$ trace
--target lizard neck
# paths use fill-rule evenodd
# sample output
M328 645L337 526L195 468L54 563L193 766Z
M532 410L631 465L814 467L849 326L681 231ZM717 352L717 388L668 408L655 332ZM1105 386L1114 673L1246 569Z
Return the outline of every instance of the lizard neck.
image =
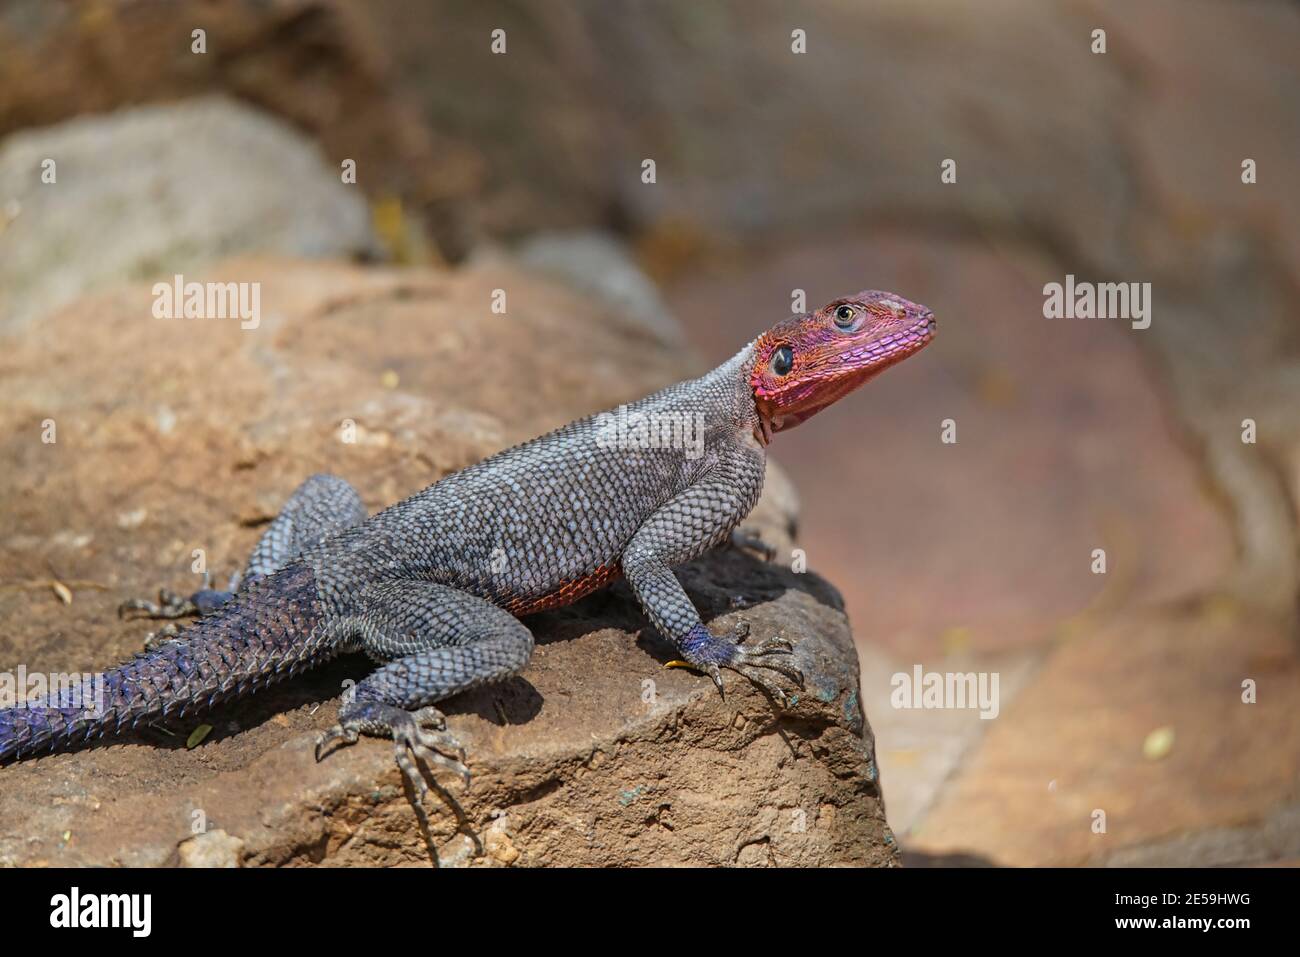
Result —
M733 397L733 415L737 430L742 435L752 434L762 447L770 443L770 431L765 430L756 405L751 384L751 380L757 357L755 346L757 340L753 340L706 377L726 384Z

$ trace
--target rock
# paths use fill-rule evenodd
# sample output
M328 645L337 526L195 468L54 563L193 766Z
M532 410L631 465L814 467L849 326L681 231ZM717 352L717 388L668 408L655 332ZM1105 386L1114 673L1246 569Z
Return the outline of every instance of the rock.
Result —
M1290 185L1290 170L1300 145L1300 124L1295 123L1295 50L1300 41L1300 20L1289 3L1260 3L1239 10L1204 0L1155 0L1137 9L1121 0L1088 0L1092 15L1114 29L1139 81L1122 119L1124 135L1133 149L1139 201L1131 220L1144 260L1177 278L1200 278L1209 289L1217 285L1211 277L1235 245L1246 245L1240 255L1289 271L1290 290L1300 279L1300 193ZM1226 71L1208 70L1205 65L1224 49L1250 49ZM1256 183L1242 183L1243 160L1255 160ZM1197 122L1188 123L1188 103L1195 103Z
M1300 866L1300 806L1292 804L1270 812L1262 819L1245 826L1214 828L1199 832L1182 834L1164 841L1129 847L1115 853L1106 859L1106 867L1224 867L1260 865L1293 867Z
M482 162L475 148L430 128L394 89L388 74L389 52L376 45L361 6L337 0L229 0L215 5L205 0L107 0L87 6L27 2L0 4L0 137L17 130L51 125L76 116L221 92L272 114L318 140L332 169L349 157L357 162L357 188L383 205L399 242L404 223L428 229L444 259L457 260L464 255L474 231L464 206L482 183ZM192 30L205 30L206 53L194 53Z
M1300 489L1293 480L1293 464L1300 455L1300 425L1295 414L1300 388L1294 345L1298 332L1294 290L1300 279L1300 195L1286 174L1300 148L1300 124L1294 123L1295 49L1300 40L1300 20L1288 4L1262 2L1240 10L1200 0L1190 3L1159 0L1136 7L1114 0L1088 0L1089 16L1111 29L1116 51L1133 73L1132 93L1118 119L1117 135L1127 142L1134 176L1125 245L1115 250L1153 283L1156 306L1150 333L1139 338L1168 380L1170 405L1203 462L1207 483L1229 507L1240 556L1229 587L1237 599L1264 610L1294 629L1300 604L1300 533L1295 518ZM1251 50L1230 71L1207 70L1206 65L1223 50ZM1258 444L1241 441L1246 418L1257 425ZM1243 162L1255 163L1255 182L1243 183ZM1196 122L1187 122L1190 103L1195 103Z
M41 672L105 668L138 650L150 623L121 623L115 604L165 583L179 591L194 587L193 550L201 547L218 578L243 560L267 518L304 475L327 468L354 482L373 511L497 449L589 412L638 397L681 376L686 357L634 323L502 260L446 274L270 259L241 259L195 275L200 280L262 282L264 319L255 330L234 322L153 319L149 284L111 288L33 321L22 337L9 336L0 361L0 450L15 466L0 503L0 578L23 587L0 589L0 662ZM871 732L859 705L856 658L839 596L829 584L724 548L682 569L683 582L715 628L746 618L759 638L779 633L794 639L808 680L785 716L745 681L729 679L725 702L701 676L663 666L674 652L644 621L625 583L531 620L539 648L523 676L449 701L449 725L469 748L473 788L448 780L483 839L484 855L473 858L450 813L434 807L434 837L444 864L895 864L898 855L886 825ZM315 735L334 721L342 684L371 670L365 659L349 657L239 703L103 746L0 768L0 864L160 865L169 861L255 865L421 863L429 859L388 743L368 738L318 764L312 756ZM756 524L776 536L794 528L778 478ZM489 311L496 288L509 291L507 316ZM214 727L193 749L185 743L200 722ZM66 605L50 589L53 575L72 597ZM195 839L191 829L200 811L209 833ZM40 441L52 422L58 441Z
M218 829L202 833L178 845L178 857L182 867L235 868L241 866L241 859L245 843L222 830Z
M671 345L681 346L685 341L681 327L669 311L657 289L632 259L625 247L610 236L597 232L558 232L533 235L520 245L516 255L522 264L559 279L582 293L603 297L610 309L640 323Z
M1057 646L1033 682L1011 703L914 833L907 849L940 855L959 850L1005 866L1075 866L1120 862L1141 867L1256 863L1295 855L1300 847L1300 815L1279 811L1294 806L1296 781L1300 778L1300 728L1293 705L1300 690L1300 658L1292 635L1279 629L1275 622L1223 601L1202 601L1130 615ZM1144 740L1160 727L1174 729L1170 753L1156 761L1143 753ZM1245 681L1251 681L1255 700L1247 701Z
M0 209L8 209L8 222L0 230L0 325L20 326L33 317L88 290L110 282L188 272L236 252L280 253L314 257L378 254L363 194L341 182L339 170L327 166L313 142L274 118L229 100L216 97L169 106L143 107L106 116L72 120L50 128L13 134L0 147ZM43 163L53 159L55 183L43 182Z
M489 230L507 236L533 227L570 228L603 221L670 234L682 226L708 240L835 232L890 221L943 230L1051 232L1056 241L1087 249L1108 248L1119 233L1130 180L1121 143L1105 135L1127 103L1123 72L1090 52L1087 24L1049 5L877 4L784 4L733 0L702 5L686 0L627 7L583 0L546 19L507 16L490 5L466 5L451 19L438 6L371 0L365 14L391 58L394 82L418 104L430 126L472 138L488 168L479 216ZM497 27L508 29L508 69L495 69L483 38ZM939 181L943 159L958 160L958 186ZM792 52L792 29L806 31L807 53ZM642 161L656 160L656 183L642 183ZM472 110L461 93L466 76L474 77Z

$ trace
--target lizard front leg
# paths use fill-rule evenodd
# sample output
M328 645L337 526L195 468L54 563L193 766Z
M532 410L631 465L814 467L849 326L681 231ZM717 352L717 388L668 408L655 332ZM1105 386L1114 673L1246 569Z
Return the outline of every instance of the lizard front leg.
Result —
M748 625L742 625L727 636L716 636L709 632L671 567L695 557L727 539L733 529L751 509L761 488L762 459L755 477L751 460L739 457L712 469L705 478L664 504L643 523L624 550L621 562L624 574L654 626L679 649L686 663L709 674L721 694L723 690L721 668L734 670L758 685L784 706L786 693L762 671L775 671L802 685L803 675L791 662L792 644L776 636L747 649L740 644L748 637Z

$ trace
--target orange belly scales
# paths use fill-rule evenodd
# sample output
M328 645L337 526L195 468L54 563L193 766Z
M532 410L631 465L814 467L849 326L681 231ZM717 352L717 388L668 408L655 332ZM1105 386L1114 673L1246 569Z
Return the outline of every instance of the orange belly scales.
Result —
M616 580L621 577L621 569L616 565L598 567L595 571L581 578L563 582L558 588L542 596L513 598L502 607L517 617L568 605Z

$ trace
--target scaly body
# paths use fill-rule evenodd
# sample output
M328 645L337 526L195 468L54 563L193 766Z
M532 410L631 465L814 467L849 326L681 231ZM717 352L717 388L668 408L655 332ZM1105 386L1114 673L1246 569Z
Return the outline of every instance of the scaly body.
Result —
M476 464L369 518L352 486L331 475L314 476L296 491L255 549L237 592L203 591L183 607L203 615L178 637L105 674L100 711L55 698L0 711L0 760L76 745L88 739L237 696L348 651L363 650L382 663L341 706L338 725L321 737L323 746L364 733L392 737L398 763L421 797L427 789L415 757L468 774L434 704L465 689L516 674L528 663L534 640L517 616L570 602L624 575L651 621L691 665L710 675L721 690L721 668L737 671L784 701L776 673L799 682L789 643L779 637L746 647L743 634L716 636L708 631L671 569L726 540L754 505L762 488L767 446L775 433L799 423L929 342L935 326L929 310L888 293L869 291L838 300L815 312L784 320L706 376L667 388L611 415L589 417ZM646 444L616 427L618 414L684 440ZM169 609L136 604L166 617Z

